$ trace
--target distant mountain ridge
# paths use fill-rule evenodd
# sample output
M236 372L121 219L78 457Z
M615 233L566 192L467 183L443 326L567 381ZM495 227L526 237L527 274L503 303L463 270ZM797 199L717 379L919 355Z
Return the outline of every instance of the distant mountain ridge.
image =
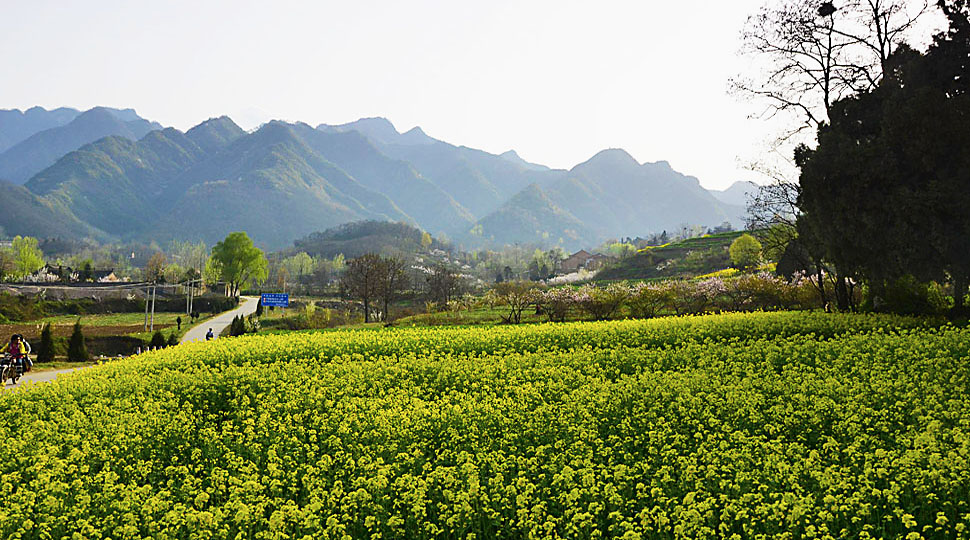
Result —
M60 108L49 111L41 107L33 107L24 111L18 109L6 110L0 110L0 153L4 152L11 147L38 132L67 124L79 115L80 111L70 108Z
M0 153L0 179L4 179L17 183L24 183L34 175L55 163L57 159L90 143L108 136L119 136L134 140L140 139L152 130L161 129L161 125L141 118L131 109L120 110L103 107L96 107L72 117L69 122L38 131L19 141ZM59 117L65 119L70 116L69 109Z
M184 132L141 119L133 112L99 108L78 114L62 125L38 131L1 154L27 155L23 148L62 148L81 140L75 133L95 133L91 126L117 131L67 151L28 179L16 197L35 211L31 223L49 222L46 233L53 236L168 240L172 238L201 239L212 244L234 230L245 230L263 247L280 248L310 234L353 221L380 220L409 223L437 235L443 233L470 248L530 243L571 248L592 245L608 238L644 234L687 224L718 225L727 220L739 226L744 208L718 200L695 179L676 172L666 162L641 164L619 148L604 151L566 172L527 162L512 150L498 155L434 139L418 127L402 133L384 118L367 118L346 124L318 126L272 121L249 133L225 116L210 119ZM31 229L0 215L0 224L7 234L32 234ZM58 122L71 116L61 112Z

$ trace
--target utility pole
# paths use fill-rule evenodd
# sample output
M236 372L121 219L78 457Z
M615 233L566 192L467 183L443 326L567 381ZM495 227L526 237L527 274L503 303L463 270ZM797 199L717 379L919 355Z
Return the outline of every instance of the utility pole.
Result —
M145 297L145 313L144 330L146 331L148 330L149 310L149 301L150 291L146 286L145 292L146 296Z
M155 309L156 291L156 287L153 282L152 292L151 315L151 320L150 331L154 332L154 317Z

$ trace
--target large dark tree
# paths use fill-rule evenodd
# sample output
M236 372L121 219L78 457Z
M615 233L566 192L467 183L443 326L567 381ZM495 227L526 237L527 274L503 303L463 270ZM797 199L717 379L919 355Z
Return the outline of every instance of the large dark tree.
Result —
M908 274L924 280L950 278L954 287L957 309L961 309L970 271L970 151L970 100L967 87L970 32L964 2L941 4L950 20L950 31L937 37L925 55L903 46L888 59L886 74L873 90L835 102L830 112L830 123L819 128L817 149L799 148L795 158L802 171L798 204L804 213L800 219L817 231L826 255L841 270L867 279L877 293L881 285Z
M365 322L370 322L371 318L372 304L378 299L382 281L382 276L384 271L382 258L378 254L370 253L356 258L349 261L340 283L341 289L344 294L361 300L364 306Z
M406 289L409 283L409 277L405 271L406 265L402 259L393 257L381 258L381 265L379 274L377 296L381 303L383 308L382 313L382 320L388 321L390 304Z

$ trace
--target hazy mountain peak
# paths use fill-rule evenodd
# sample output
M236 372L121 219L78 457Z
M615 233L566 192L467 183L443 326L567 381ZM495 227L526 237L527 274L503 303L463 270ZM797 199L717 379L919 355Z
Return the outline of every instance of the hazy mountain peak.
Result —
M579 171L589 169L595 169L599 170L608 169L617 169L629 171L635 169L639 169L641 165L627 152L622 149L615 148L600 151L588 160L574 167L572 171Z
M499 156L505 160L518 165L526 169L533 171L546 171L550 170L549 167L529 162L520 157L515 150L510 149Z
M432 144L437 140L427 135L420 126L416 126L400 136L398 142L411 145Z
M737 181L725 190L710 190L715 197L723 202L735 205L744 206L748 203L748 199L758 191L760 186L752 181Z

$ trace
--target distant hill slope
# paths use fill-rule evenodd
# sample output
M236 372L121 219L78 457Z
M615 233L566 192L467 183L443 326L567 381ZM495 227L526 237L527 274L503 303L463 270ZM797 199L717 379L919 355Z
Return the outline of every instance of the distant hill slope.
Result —
M401 135L388 120L381 118L370 118L338 126L320 125L320 131L337 132L357 131L369 138L387 156L410 163L420 174L446 193L476 218L480 218L497 209L512 196L534 182L548 181L550 172L534 165L478 150L446 143L428 136L418 127Z
M724 203L742 207L746 207L751 196L755 194L759 190L759 186L753 182L747 181L737 181L725 190L710 190L711 194Z
M295 238L344 223L364 219L410 221L409 217L388 197L367 187L318 154L300 138L291 125L273 121L254 133L241 137L224 150L195 166L183 176L184 184L191 186L166 212L155 228L167 237L198 238L211 242L222 239L229 231L245 230L259 243L276 248L289 244Z
M11 147L37 133L44 130L67 124L79 115L80 111L70 108L60 108L49 111L41 107L33 107L24 111L16 109L10 110L0 110L0 153L4 152Z
M585 245L596 235L592 229L567 211L558 206L536 184L532 184L514 196L501 208L482 219L474 230L459 238L466 243L498 246L516 243L558 245L570 248Z
M346 224L320 232L316 232L294 241L294 252L304 251L311 255L332 258L341 254L350 259L369 253L378 253L390 256L408 256L427 250L420 244L424 233L421 229L405 223L363 221ZM437 240L432 240L431 249L443 247Z
M625 231L658 231L681 224L701 224L713 226L728 220L738 225L744 210L723 204L702 187L697 179L674 171L667 162L640 164L622 149L603 150L587 161L573 168L565 179L549 186L546 190L552 200L602 235L613 236Z
M701 187L697 179L677 173L666 162L639 164L626 152L614 149L604 151L543 186L532 185L500 209L480 220L482 238L495 240L515 238L519 241L557 243L569 249L596 244L606 239L629 235L631 230L641 234L675 228L681 224L700 224L715 226L727 221L738 227L742 222L743 208L722 203ZM564 231L559 236L550 231ZM544 231L538 237L535 231Z
M22 186L3 181L0 181L0 213L4 217L3 226L4 233L9 236L31 236L45 238L91 238L105 241L109 236L78 219L69 210L54 203L38 197Z
M36 133L9 148L0 155L0 178L5 178L17 183L24 183L35 174L52 165L61 157L90 143L108 136L118 136L137 141L150 131L161 128L161 126L138 117L132 110L120 110L98 107L78 115L67 124L50 128Z
M423 176L408 162L391 158L379 150L372 141L357 131L339 132L326 132L312 129L304 125L298 125L294 128L310 147L348 173L368 188L388 196L415 222L425 229L437 233L468 229L475 220L473 215L446 192Z

